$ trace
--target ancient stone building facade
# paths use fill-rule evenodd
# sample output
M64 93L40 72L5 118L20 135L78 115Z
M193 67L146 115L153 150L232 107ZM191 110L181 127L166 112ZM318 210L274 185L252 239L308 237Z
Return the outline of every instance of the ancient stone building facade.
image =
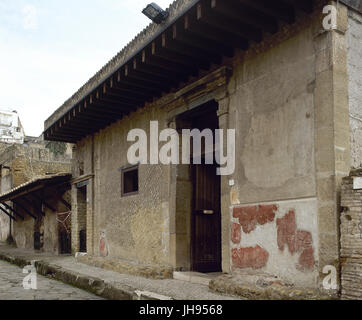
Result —
M1 184L0 195L6 194L23 185L40 177L49 176L59 173L70 173L71 169L71 160L72 156L68 148L72 148L66 144L59 148L53 147L54 144L50 146L41 138L36 139L27 137L23 144L0 144L1 151L0 156L1 177L0 178ZM10 235L14 240L16 245L21 248L34 248L34 224L33 217L27 214L21 213L25 218L24 220L20 219L16 221L10 218L2 211L0 215L0 241L6 241ZM33 210L27 201L24 206L31 211ZM56 226L56 215L52 214L54 221L54 226ZM5 203L13 207L10 201ZM43 212L47 212L48 208L43 208ZM48 199L49 203L54 200ZM30 202L34 202L33 197ZM48 215L44 218L48 220Z
M165 266L181 271L223 271L229 274L271 276L291 285L323 290L323 268L327 265L340 267L339 236L339 198L342 177L349 174L351 163L359 163L360 128L356 118L362 117L362 108L358 101L361 84L359 52L356 37L360 36L359 11L339 2L305 1L314 7L299 6L296 1L282 1L285 5L264 10L257 0L246 9L263 14L273 29L273 19L280 18L278 31L263 33L263 38L255 41L247 48L235 50L233 55L218 60L213 46L207 47L200 44L221 43L227 48L240 33L229 29L223 38L216 39L220 31L228 28L216 22L226 16L257 26L256 20L232 16L233 7L226 1L197 1L176 1L170 8L170 22L164 26L151 25L144 31L45 122L45 139L76 142L73 164L72 208L72 245L74 253L85 247L90 260L109 260L141 266ZM186 128L199 128L209 121L216 129L236 129L235 170L231 175L217 177L209 174L207 168L180 164L141 164L133 168L127 160L127 152L133 143L126 140L129 133L134 128L143 129L149 138L151 121L158 121L159 131L172 128L174 133ZM167 76L161 71L173 69L172 80L182 78L174 88L147 95L159 80ZM337 8L337 26L330 31L323 28L323 7L329 3ZM181 60L184 55L193 58L200 68L198 76L182 77L189 60ZM296 20L289 24L287 12L297 9ZM143 100L147 103L140 103L134 110L125 108L134 100ZM206 51L213 62L207 67L203 66L207 59L200 59ZM115 103L122 114L115 122L116 112ZM87 236L80 241L81 231ZM198 201L202 196L210 202ZM196 43L193 39L198 36L202 39ZM176 70L177 63L185 67ZM137 177L137 185L131 178ZM210 185L219 188L212 191ZM125 195L124 189L132 191Z

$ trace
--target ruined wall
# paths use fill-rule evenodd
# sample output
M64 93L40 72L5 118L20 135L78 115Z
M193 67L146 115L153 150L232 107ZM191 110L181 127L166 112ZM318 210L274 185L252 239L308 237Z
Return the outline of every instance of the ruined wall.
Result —
M56 155L41 144L35 144L31 146L25 145L8 145L0 149L0 164L6 168L2 168L1 183L1 193L9 191L13 188L29 181L39 176L43 176L47 174L51 174L71 171L70 154L68 151L63 155ZM19 248L34 249L34 220L28 215L24 213L25 221L19 219L13 223L13 234L16 244ZM48 239L52 244L46 249L52 251L55 245L52 243L57 241L53 229L56 227L54 214L45 217L46 222L44 225L50 226L48 230L51 234ZM0 230L3 237L7 236L9 228L8 219L1 214L0 219Z
M0 214L0 241L6 241L8 237L10 234L10 219L7 215L2 212ZM1 168L0 192L0 194L10 190L12 186L12 177L8 169L6 168Z
M62 159L62 161L55 161L48 149L29 148L22 146L21 147L17 146L12 162L13 174L13 179L14 187L26 182L38 176L63 172L70 172L71 168L70 159Z
M139 195L121 197L121 190L122 183L121 174L121 167L129 165L127 158L127 150L133 143L126 142L129 130L136 128L144 129L149 137L149 123L153 120L160 120L160 131L166 126L164 113L156 108L147 107L100 131L94 137L94 147L91 136L78 144L76 149L73 170L73 174L91 174L94 165L94 194L92 191L92 181L87 187L87 244L88 252L92 254L92 247L95 256L105 256L111 258L123 259L144 264L163 265L169 265L168 245L168 212L163 209L167 206L168 198L168 167L160 165L139 165ZM91 221L92 205L94 209L93 224ZM94 148L94 163L92 165L92 148ZM80 231L74 229L73 234ZM73 211L78 209L73 206Z
M4 242L5 241L6 241L10 233L10 224L9 217L3 213L0 213L0 241Z
M351 128L351 144L352 168L359 168L362 164L362 75L362 15L352 10L349 10L348 17L348 29L347 33L348 47L348 65L349 87L350 122Z
M36 228L35 226L37 223L38 231L43 234L43 246L41 251L57 254L60 253L59 238L59 223L57 219L57 213L61 213L69 211L64 205L63 203L56 198L51 196L47 196L45 201L57 211L56 213L51 210L47 207L43 205L43 211L46 215L37 221L27 214L20 207L14 207L20 214L24 216L24 221L20 219L13 223L14 232L13 232L16 245L18 248L34 250L34 233ZM25 206L34 216L39 217L40 213L35 211L34 209L29 206ZM70 191L67 191L62 197L68 201L70 201ZM60 220L65 221L67 215L58 217ZM67 226L70 226L70 221L71 217L68 217L69 221L66 222ZM71 232L70 227L69 230Z
M68 153L62 157L58 155L56 156L47 148L30 147L26 145L8 145L0 155L0 165L9 167L12 178L12 185L10 189L18 186L38 176L63 172L71 172L71 160Z
M34 248L34 228L35 220L30 216L24 213L21 208L17 208L15 209L21 213L24 217L24 221L17 219L17 221L13 223L13 238L14 236L15 243L18 248L25 249L33 250Z
M44 211L46 215L44 219L44 251L56 254L60 254L60 246L59 231L66 232L68 231L71 235L71 215L68 214L69 210L63 203L56 198L52 197L47 197L46 201L53 208L58 212L55 213L44 205ZM63 198L70 203L70 191L68 191L63 194Z
M342 270L342 278L341 289L343 299L362 299L362 186L361 182L362 178L362 169L351 171L351 175L343 179L342 194L341 204L343 208L343 211L341 215L341 237L340 242L341 246ZM356 180L359 179L358 184L354 188L354 180Z

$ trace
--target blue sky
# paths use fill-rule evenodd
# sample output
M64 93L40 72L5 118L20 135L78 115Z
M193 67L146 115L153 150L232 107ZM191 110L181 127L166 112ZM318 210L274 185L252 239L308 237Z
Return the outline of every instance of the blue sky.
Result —
M139 32L151 22L140 12L152 0L27 0L0 0L0 109L6 109L17 110L19 114L27 135L37 136L42 133L44 120L92 76ZM168 7L173 0L156 0L158 4L164 8Z

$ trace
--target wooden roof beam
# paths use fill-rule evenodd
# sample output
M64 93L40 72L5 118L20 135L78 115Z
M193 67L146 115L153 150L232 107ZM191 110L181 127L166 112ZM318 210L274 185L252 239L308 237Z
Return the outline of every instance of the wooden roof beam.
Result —
M30 216L35 220L37 220L37 217L35 216L27 209L21 204L20 204L18 200L14 201L16 200L15 199L11 200L17 207L21 208L24 212Z
M241 4L259 11L267 16L289 23L295 23L295 11L293 7L277 0L239 0Z
M16 218L14 217L0 205L0 210L4 212L9 218L15 221L16 221Z
M170 79L161 78L155 75L150 75L146 73L144 73L139 70L134 69L133 66L129 66L127 64L124 68L124 73L127 78L131 78L148 83L152 85L155 85L160 88L166 88L168 89L175 85L175 81Z
M208 40L218 42L222 41L225 45L230 46L234 48L245 50L249 49L249 41L243 38L237 37L239 36L232 35L214 26L209 24L202 19L198 20L196 16L186 14L184 18L185 29L189 32L208 39Z
M162 59L171 61L192 69L191 73L196 75L198 69L208 70L210 67L210 63L207 56L201 56L188 47L167 39L166 34L162 34L162 40L153 42L152 47L152 56L158 57ZM187 78L184 74L181 79L176 75L180 81L177 82L185 81Z
M194 76L198 75L198 70L196 66L192 67L191 66L187 66L184 64L180 64L173 61L169 60L165 57L157 56L158 55L152 53L152 47L148 48L146 48L142 53L142 63L160 68L166 70L169 72L183 73L186 76L194 75Z
M178 42L183 45L187 45L196 49L199 53L209 57L209 59L212 63L221 64L222 60L222 56L233 56L233 49L228 48L224 46L216 47L215 46L212 41L207 40L191 33L186 30L183 21L182 24L176 22L172 27L172 39Z
M21 198L30 206L31 206L35 209L34 203L24 196ZM45 214L41 208L39 209L41 210L35 210L43 216L45 216Z
M126 93L137 95L140 93L142 95L147 95L148 97L152 96L159 94L159 92L160 91L149 88L145 88L138 86L137 82L131 81L126 81L123 76L122 78L121 71L119 70L116 75L116 81L115 81L113 89L116 89Z
M31 194L30 195L30 196L41 202L45 206L53 212L55 213L57 212L56 209L47 202L40 196L36 195L38 194L33 193Z
M224 16L219 14L216 9L217 1L215 0L214 1L208 0L211 1L210 6L205 5L201 3L197 4L197 19L203 21L208 24L213 26L231 35L245 40L246 41L251 40L249 41L261 42L262 38L262 30L251 25L246 24L239 19L232 15Z
M313 10L314 1L312 0L280 0L285 3L292 6L296 9L301 10L307 13L311 13Z
M24 217L21 215L15 210L4 202L4 203L1 204L4 205L6 209L7 209L12 212L17 216L23 220L24 220Z
M243 24L252 26L256 29L260 29L266 32L274 34L278 31L278 21L274 18L268 18L261 14L257 11L253 9L243 6L240 1L230 0L232 1L212 0L210 4L212 9L213 9L225 17L230 17L239 21Z
M182 80L182 79L186 79L185 73L180 72L176 73L177 72L171 73L166 70L161 69L153 66L142 63L142 56L137 56L132 62L132 66L134 70L139 70L145 73L153 75L154 74L158 75L167 79L171 78L172 79L176 78Z

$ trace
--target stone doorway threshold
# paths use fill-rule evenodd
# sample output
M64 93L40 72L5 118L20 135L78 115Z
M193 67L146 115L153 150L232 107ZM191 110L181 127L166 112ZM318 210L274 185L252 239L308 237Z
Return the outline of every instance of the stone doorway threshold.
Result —
M220 272L216 273L208 273L188 272L173 272L173 279L188 282L196 284L209 286L210 281L224 274Z

